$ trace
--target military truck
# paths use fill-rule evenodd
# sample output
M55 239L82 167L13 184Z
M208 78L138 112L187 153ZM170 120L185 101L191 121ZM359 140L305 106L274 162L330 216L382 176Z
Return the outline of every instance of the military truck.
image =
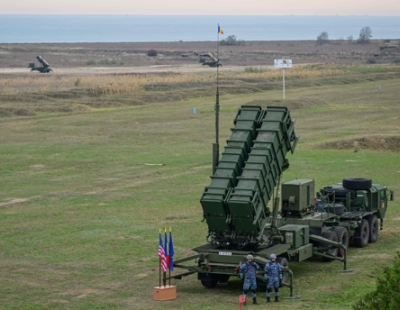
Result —
M49 63L42 58L42 56L36 56L37 60L41 63L41 66L37 67L36 68L35 63L29 63L28 67L31 68L31 72L34 71L38 71L41 73L48 73L53 71L50 67Z
M325 187L317 193L317 198L310 198L308 191L313 192L314 188L314 180L295 180L282 184L282 202L281 213L279 219L279 225L288 224L308 225L310 228L310 233L322 236L328 239L338 241L348 248L350 240L355 247L364 247L371 243L375 243L378 239L379 229L383 229L383 220L385 216L388 204L388 200L393 200L393 192L388 190L386 186L379 184L373 184L371 179L361 178L346 178L340 183ZM339 256L344 255L340 249L336 249ZM336 251L332 249L332 255Z
M315 196L314 189L314 180L306 179L295 180L281 184L282 174L290 165L286 155L289 151L293 154L299 139L294 130L295 120L291 120L290 111L284 107L268 107L265 111L259 106L246 105L239 109L234 120L235 127L231 129L232 133L211 177L211 184L205 188L200 200L203 211L202 221L206 222L208 226L207 243L193 249L197 254L174 261L174 267L186 269L188 271L171 276L177 279L196 273L203 286L210 288L214 287L220 282L227 282L231 276L238 276L239 266L246 261L246 255L252 254L256 262L262 267L268 263L270 254L274 253L284 270L283 285L290 287L290 296L293 296L293 281L292 273L288 266L290 262L300 262L317 255L326 261L338 260L343 263L343 272L352 270L347 268L347 250L350 240L357 246L365 246L370 242L376 242L378 235L378 218L382 227L388 199L393 200L393 193L383 185L373 184L371 180L362 178L348 178L337 184L323 188ZM257 278L263 284L262 271ZM194 266L186 264L196 259Z

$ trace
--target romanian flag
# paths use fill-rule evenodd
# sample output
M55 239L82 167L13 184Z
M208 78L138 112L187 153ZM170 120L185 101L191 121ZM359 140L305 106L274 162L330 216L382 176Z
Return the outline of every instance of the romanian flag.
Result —
M168 246L168 242L166 229L165 227L164 240L165 240L164 245L164 251L166 259L166 265L168 269L169 267L169 263Z
M224 34L223 30L218 24L218 33L220 34Z

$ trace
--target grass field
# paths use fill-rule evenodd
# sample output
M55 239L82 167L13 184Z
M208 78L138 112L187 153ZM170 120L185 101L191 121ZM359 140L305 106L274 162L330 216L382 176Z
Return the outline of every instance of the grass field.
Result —
M234 278L226 285L209 290L202 287L194 275L172 283L177 286L178 297L175 301L159 302L152 300L153 286L158 285L158 228L172 227L176 260L192 253L190 249L204 243L208 227L201 221L202 211L199 201L201 193L210 182L211 166L211 145L215 140L214 118L215 88L211 82L201 82L200 90L193 79L189 84L151 80L138 89L92 95L90 90L73 85L75 96L61 89L44 89L40 95L29 89L1 93L0 116L0 180L0 309L233 309L237 306L242 283ZM350 71L320 76L295 76L287 81L286 100L282 100L281 81L259 76L239 75L221 78L220 150L224 148L237 109L243 104L276 105L288 106L293 117L297 119L295 130L301 137L295 153L289 156L291 167L284 174L284 182L296 178L314 178L317 189L348 177L368 177L400 194L400 112L399 67L379 67L374 69L354 68ZM323 263L317 259L290 265L294 273L295 294L302 297L297 300L283 299L274 309L349 309L362 295L374 289L375 279L385 266L390 266L395 253L399 250L400 224L400 203L396 200L389 204L388 212L378 242L363 249L350 248L348 267L355 270L351 273L338 273L342 265L336 262ZM34 112L21 117L15 111L24 108ZM281 289L281 297L289 296L289 289ZM259 292L259 300L264 304L264 293ZM136 98L133 105L129 98Z

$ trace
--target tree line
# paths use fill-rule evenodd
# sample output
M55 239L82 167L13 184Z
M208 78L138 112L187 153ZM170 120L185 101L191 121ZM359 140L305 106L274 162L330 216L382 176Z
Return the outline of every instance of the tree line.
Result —
M357 43L364 44L369 43L372 36L372 31L370 27L368 25L367 27L363 27L360 31L358 41L357 39ZM326 31L322 31L317 37L317 45L321 45L329 42L329 35ZM353 40L353 36L352 35L348 37L348 40L351 41Z

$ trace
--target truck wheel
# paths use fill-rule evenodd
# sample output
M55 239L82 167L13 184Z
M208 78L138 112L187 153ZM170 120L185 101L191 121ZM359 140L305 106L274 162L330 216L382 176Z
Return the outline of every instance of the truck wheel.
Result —
M341 215L344 213L344 205L340 203L337 203L329 205L325 208L327 212L332 213L333 213L340 216Z
M277 257L277 262L283 267L289 267L289 265L288 260L284 257ZM287 281L289 277L289 273L286 271L281 271L283 272L282 276L282 282L288 283L287 282Z
M349 233L347 229L347 228L339 226L334 229L338 239L338 242L345 246L347 249L349 245ZM336 254L340 257L343 257L345 252L344 251L343 249L339 248L338 249L338 254Z
M365 219L363 219L360 226L356 229L353 239L354 246L357 247L361 247L359 248L366 247L368 244L370 231L369 228L369 224L367 220Z
M347 178L342 180L343 184L342 182L344 188L348 189L357 190L366 190L372 187L372 181L371 179L359 178Z
M352 193L354 191L349 189L343 188L337 188L329 187L325 187L322 191L323 195L333 195L334 192L335 196L335 200L337 198L345 198L348 193Z
M377 217L374 215L373 215L368 218L369 228L369 241L370 243L374 243L376 242L378 238L379 226Z
M324 238L325 238L332 241L338 242L338 238L335 231L326 231L320 235ZM334 247L332 247L325 252L325 253L329 254L333 256L337 256L338 252L338 248ZM324 257L322 257L322 260L326 262L330 262L334 260L335 259ZM322 244L322 246L328 246L330 245Z

